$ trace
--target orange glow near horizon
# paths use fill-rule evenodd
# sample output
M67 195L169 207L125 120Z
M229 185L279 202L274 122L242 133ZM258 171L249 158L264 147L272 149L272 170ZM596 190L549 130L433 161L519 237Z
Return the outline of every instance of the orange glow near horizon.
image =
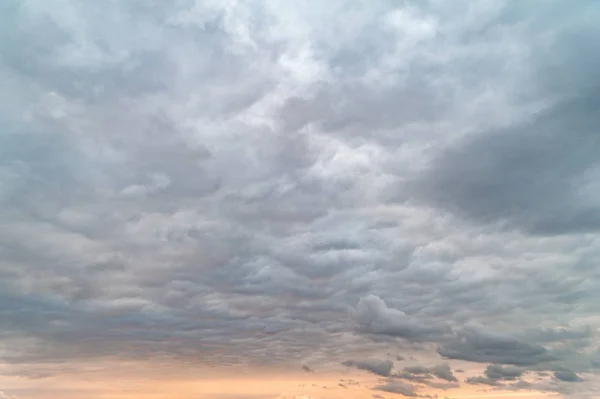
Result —
M301 399L372 399L375 394L388 399L405 397L397 394L372 390L382 380L359 372L343 373L293 373L266 371L260 371L255 374L235 377L236 373L231 370L208 370L198 369L197 377L191 376L187 373L168 375L157 373L144 374L141 364L138 371L89 373L83 374L66 374L54 377L34 379L19 377L0 377L0 393L5 392L6 398L57 399ZM419 395L438 394L440 398L473 398L500 399L506 397L535 399L556 398L561 396L531 392L482 392L482 387L474 386L464 386L459 389L451 389L446 391L424 390L419 391ZM341 379L359 381L361 385L355 385L345 388L339 385Z

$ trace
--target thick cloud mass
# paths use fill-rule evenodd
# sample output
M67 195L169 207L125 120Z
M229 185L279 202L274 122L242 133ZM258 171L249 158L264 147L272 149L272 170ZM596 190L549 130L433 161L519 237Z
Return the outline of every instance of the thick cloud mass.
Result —
M0 9L0 373L33 378L86 371L77 362L154 361L174 367L288 367L292 370L340 370L347 359L379 359L380 365L354 360L353 366L391 379L376 389L412 396L443 390L458 383L452 371L459 366L471 380L501 389L536 389L584 398L597 387L600 296L600 142L599 127L600 5L597 1L366 1L115 1L105 2L5 0ZM394 375L392 362L400 352L407 360ZM536 383L530 370L550 372Z

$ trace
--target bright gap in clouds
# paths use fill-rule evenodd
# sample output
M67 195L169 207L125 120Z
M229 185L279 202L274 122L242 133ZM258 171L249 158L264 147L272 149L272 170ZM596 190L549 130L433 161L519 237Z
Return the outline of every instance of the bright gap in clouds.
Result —
M284 394L315 399L514 397L594 398L600 387L600 268L600 190L599 82L600 3L590 0L389 1L385 0L279 1L4 0L0 10L0 398L63 399L73 398L268 399Z

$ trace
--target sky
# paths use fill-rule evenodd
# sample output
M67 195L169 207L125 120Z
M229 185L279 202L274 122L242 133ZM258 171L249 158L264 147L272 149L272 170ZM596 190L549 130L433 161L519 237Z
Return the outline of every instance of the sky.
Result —
M2 0L0 4L0 399L239 399L559 398L592 399L600 392L600 46L600 2L545 0L304 0Z

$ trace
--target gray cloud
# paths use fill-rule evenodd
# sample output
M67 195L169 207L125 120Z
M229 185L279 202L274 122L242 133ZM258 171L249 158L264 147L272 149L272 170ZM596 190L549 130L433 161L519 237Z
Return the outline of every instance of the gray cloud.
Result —
M420 365L404 367L402 372L394 373L391 377L400 378L409 381L422 384L437 389L445 390L459 387L458 380L454 375L449 365L447 364L441 364L433 367L420 366ZM434 377L444 381L434 380Z
M432 375L440 379L445 380L451 382L458 382L457 378L453 374L452 370L448 364L441 364L433 367L418 366L409 366L403 368L403 373L397 375L403 378L408 379L415 378L415 380L419 379L423 379L425 380L431 378Z
M341 363L345 366L350 367L354 367L358 369L368 371L374 374L386 377L389 376L393 368L393 362L388 360L367 359L363 360L348 360Z
M425 384L427 384L434 378L428 373L412 373L408 371L402 371L404 372L394 373L393 375L394 377L403 379L408 381Z
M416 366L411 366L405 367L404 366L403 371L413 374L421 375L425 374L429 374L431 373L431 369L423 366L418 365Z
M458 148L449 150L439 157L425 179L428 193L439 203L482 222L505 221L535 233L548 234L597 230L600 212L593 204L587 173L597 167L600 161L595 150L597 144L593 129L599 122L592 106L600 99L595 93L584 97L565 101L553 106L535 119L501 131L470 138Z
M387 392L394 393L409 397L418 397L419 395L416 390L416 387L412 385L396 381L388 381L387 383L375 386L373 389L382 391Z
M600 352L598 352L594 354L594 358L591 360L590 361L591 365L595 368L600 368Z
M540 328L527 330L522 333L523 338L540 342L556 342L579 341L584 341L593 337L593 332L587 325L586 327L573 329L574 328Z
M445 358L466 360L476 362L490 362L523 366L534 365L542 362L546 362L556 360L556 357L549 352L548 349L538 344L526 342L509 335L489 332L478 326L469 326L457 333L455 338L446 343L442 344L438 349L438 353Z
M485 373L486 377L495 380L514 380L523 376L524 370L520 368L507 366L507 368L501 365L493 364L495 365L490 365L486 368Z
M471 377L466 379L465 382L469 384L479 384L500 387L505 387L510 386L527 388L528 386L523 385L523 381L519 379L526 373L523 369L515 367L498 365L497 363L487 366L484 372L484 376ZM506 381L515 381L518 380L518 385L505 384Z
M438 338L449 330L441 326L428 325L415 319L412 319L403 312L399 310L389 308L382 299L374 295L365 297L361 298L356 307L352 311L352 315L362 331L375 334L383 334L407 339L417 341L425 341Z
M560 370L554 372L554 377L559 380L561 381L570 382L580 382L584 380L576 374L576 373L571 370Z
M583 54L596 54L600 31L589 23L585 14L597 16L598 8L586 2L581 9L567 14L566 18L575 25L554 27L555 40L549 45L541 45L534 50L538 57L531 60L531 65L536 76L533 81L538 90L546 94L541 110L509 122L505 126L468 136L438 154L422 178L420 191L437 204L453 212L483 223L502 222L532 233L546 235L598 231L598 212L591 175L597 170L599 159L595 150L598 144L594 131L598 122L594 107L598 100L598 87L582 82L594 80L600 59L594 56L572 56L575 47L581 49Z
M434 366L431 370L432 374L437 377L444 380L451 382L455 382L458 381L454 374L453 374L452 370L448 364L442 364L440 365Z
M154 4L120 2L99 5L63 0L59 8L49 2L2 2L0 33L0 124L0 357L3 374L33 378L79 372L77 362L169 359L180 368L319 364L334 369L346 359L386 359L398 353L420 364L435 365L442 354L449 365L402 370L395 377L442 390L456 384L452 368L471 369L458 360L478 363L483 375L475 378L508 390L523 387L521 370L571 371L586 378L577 385L555 378L544 381L546 391L585 395L596 388L598 321L588 316L599 313L598 187L597 86L600 7L588 0L566 5L560 1L508 2L408 2L397 5L376 1L287 4L260 0L231 7L213 2ZM393 363L381 360L379 364L359 362L365 370L392 377Z
M493 387L494 390L504 390L515 391L524 390L539 389L542 391L555 391L558 389L554 388L553 389L543 388L540 384L536 385L524 380L519 380L513 383L506 383L501 380L480 376L475 377L466 378L465 383L473 385L487 385Z
M430 381L426 382L427 387L428 386L435 389L446 390L460 387L460 384L457 382L443 382Z
M468 384L477 385L477 384L494 386L498 386L503 385L497 380L486 377L478 376L476 377L469 377L464 381Z

